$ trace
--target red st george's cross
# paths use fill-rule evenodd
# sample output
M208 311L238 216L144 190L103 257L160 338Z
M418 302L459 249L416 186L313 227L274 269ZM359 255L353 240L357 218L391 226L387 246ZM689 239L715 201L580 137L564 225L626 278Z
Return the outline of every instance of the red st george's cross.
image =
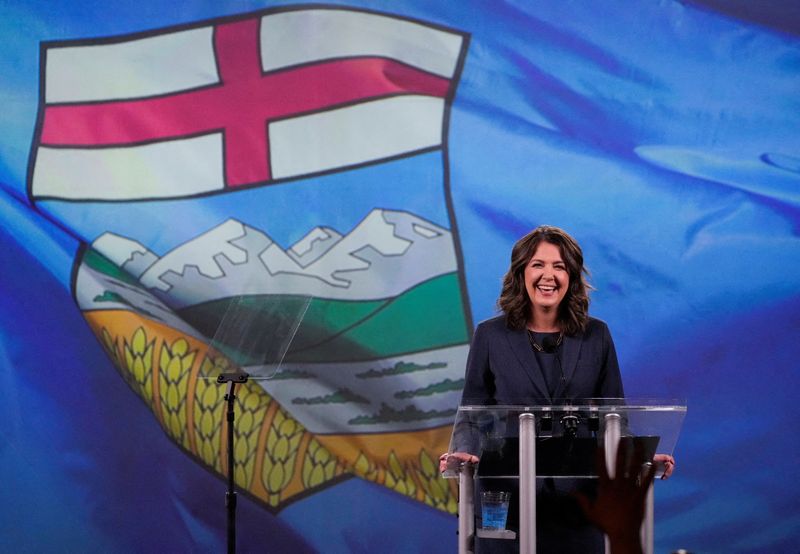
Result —
M404 94L416 94L444 97L450 85L449 80L389 59L368 56L320 62L267 73L262 72L259 51L260 19L248 19L214 26L213 42L219 75L219 84L159 97L102 102L53 104L45 108L41 137L42 145L82 147L127 146L223 131L226 187L233 187L271 180L267 126L271 121L371 99Z

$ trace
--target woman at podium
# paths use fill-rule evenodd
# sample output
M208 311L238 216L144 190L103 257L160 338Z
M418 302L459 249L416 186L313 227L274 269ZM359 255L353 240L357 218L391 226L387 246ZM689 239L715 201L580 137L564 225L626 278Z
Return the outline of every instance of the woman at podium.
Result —
M498 305L503 314L478 324L473 338L467 363L462 405L549 405L558 399L574 401L591 398L623 398L624 391L613 341L606 323L589 316L589 286L581 248L569 234L554 226L541 226L519 239L512 249L510 266L504 277ZM574 495L578 491L591 494L591 483L570 479L542 479L537 487L537 552L581 553L604 552L603 534L585 519ZM518 549L516 541L476 539L476 552L512 552ZM517 497L512 491L508 524L511 529L518 528ZM479 462L473 449L449 454L450 459Z

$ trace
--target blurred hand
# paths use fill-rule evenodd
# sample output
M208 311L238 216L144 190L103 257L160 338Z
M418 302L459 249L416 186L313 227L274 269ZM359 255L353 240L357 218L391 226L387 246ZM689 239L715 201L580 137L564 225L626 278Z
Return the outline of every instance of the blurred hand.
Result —
M618 449L614 477L610 477L606 468L604 452L600 450L597 457L598 485L596 498L592 500L580 492L576 496L588 519L608 535L612 554L640 554L642 550L640 539L640 529L644 518L646 497L656 471L655 464L647 464L641 447L636 448L632 456L628 456L626 443L621 442Z
M440 456L439 461L439 472L442 473L449 469L455 469L460 465L464 463L471 463L476 464L480 460L477 456L464 452L454 452L452 453L445 453Z

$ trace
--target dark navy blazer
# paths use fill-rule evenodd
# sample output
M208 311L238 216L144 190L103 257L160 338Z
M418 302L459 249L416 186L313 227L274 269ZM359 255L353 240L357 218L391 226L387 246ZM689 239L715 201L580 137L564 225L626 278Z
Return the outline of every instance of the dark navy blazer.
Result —
M589 318L585 331L580 335L564 337L560 357L565 380L559 384L552 397L548 392L544 376L529 341L526 329L516 330L507 328L504 315L481 322L476 329L468 357L465 381L461 405L491 405L495 404L528 405L550 405L554 399L624 398L623 387L614 345L607 324L597 319Z

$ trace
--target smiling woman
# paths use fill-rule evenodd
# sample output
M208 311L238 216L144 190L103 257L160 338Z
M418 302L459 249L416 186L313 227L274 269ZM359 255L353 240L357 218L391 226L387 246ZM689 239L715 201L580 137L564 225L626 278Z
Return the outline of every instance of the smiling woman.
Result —
M588 291L591 287L586 280L587 272L583 264L583 255L580 246L569 234L559 228L550 226L540 226L517 241L512 250L510 267L504 278L498 306L505 314L508 326L515 329L527 328L536 332L562 332L568 335L575 335L585 330L588 317Z
M569 282L569 275L558 247L551 243L543 242L538 247L524 273L525 284L533 312L532 323L528 329L532 331L547 332L558 331L556 322L557 310L566 293Z
M577 242L562 229L542 225L519 239L512 249L510 266L504 278L498 306L503 313L478 325L473 338L468 359L461 405L548 405L594 398L622 398L624 394L615 348L607 324L588 315L589 297L582 251ZM545 479L537 487L537 552L604 552L603 534L584 517L573 493L580 490L592 495L592 487L573 479ZM472 444L453 444L455 452L440 458L441 467L461 461L477 462L481 450ZM494 541L477 538L476 552L513 552L519 547L512 541ZM520 523L514 500L509 506L508 527L518 531ZM490 485L495 488L510 487L513 499L517 496L516 487L506 481ZM489 486L484 478L480 486Z

